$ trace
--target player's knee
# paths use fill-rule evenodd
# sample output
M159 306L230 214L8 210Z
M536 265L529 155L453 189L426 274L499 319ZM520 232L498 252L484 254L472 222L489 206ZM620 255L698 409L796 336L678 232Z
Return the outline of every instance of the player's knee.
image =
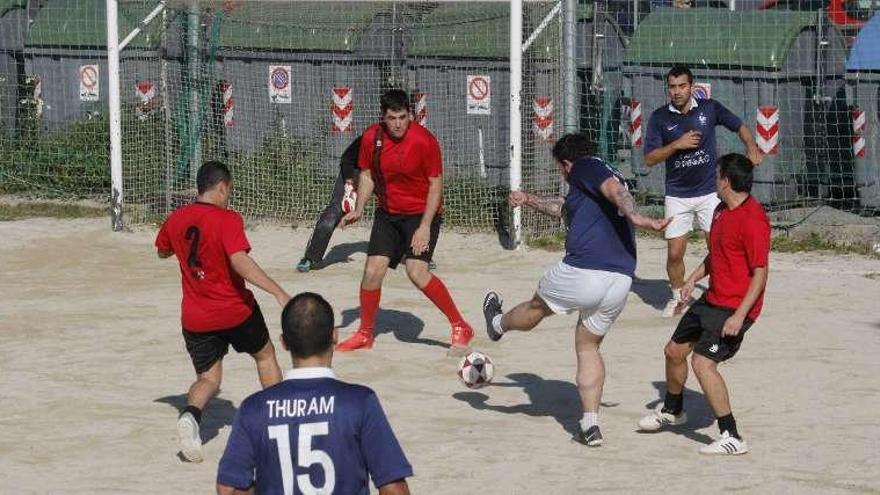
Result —
M365 267L363 280L365 284L373 285L376 284L380 284L384 276L386 270L384 266L379 265L375 264L367 263L366 267Z
M680 363L685 362L689 352L689 348L673 342L668 342L664 349L664 354L667 361L675 363Z

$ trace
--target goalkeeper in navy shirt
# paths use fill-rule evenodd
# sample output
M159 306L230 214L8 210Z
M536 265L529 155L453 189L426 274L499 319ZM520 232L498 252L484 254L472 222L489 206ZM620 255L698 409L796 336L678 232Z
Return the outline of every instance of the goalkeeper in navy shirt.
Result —
M332 308L326 300L314 293L302 293L293 298L282 312L282 345L292 353L293 369L287 372L281 383L254 394L244 400L235 418L229 440L218 469L217 490L219 494L253 493L262 494L324 493L353 494L368 494L370 478L381 495L409 494L406 478L412 476L413 472L385 416L374 391L367 387L339 381L330 367L337 336Z

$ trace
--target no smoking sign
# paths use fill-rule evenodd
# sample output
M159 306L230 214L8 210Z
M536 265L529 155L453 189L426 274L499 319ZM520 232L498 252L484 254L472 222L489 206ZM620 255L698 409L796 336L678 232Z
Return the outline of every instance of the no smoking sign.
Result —
M472 115L491 115L491 80L489 75L467 75L467 89L466 93L467 109L467 114Z
M99 78L98 65L82 65L79 72L80 92L80 101L99 101Z

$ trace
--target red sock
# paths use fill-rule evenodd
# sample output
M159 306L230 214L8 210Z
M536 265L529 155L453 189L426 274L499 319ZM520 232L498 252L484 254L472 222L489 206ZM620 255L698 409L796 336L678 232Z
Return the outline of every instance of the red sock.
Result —
M381 296L381 289L371 290L360 288L360 329L368 329L373 332L375 324L375 319Z
M451 324L460 323L463 319L448 290L442 281L433 275L427 285L420 290L441 310L448 319Z

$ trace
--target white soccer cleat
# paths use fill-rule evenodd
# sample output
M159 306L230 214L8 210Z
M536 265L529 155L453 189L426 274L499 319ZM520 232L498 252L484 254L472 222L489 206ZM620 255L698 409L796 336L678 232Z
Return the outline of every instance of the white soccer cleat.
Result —
M662 411L663 404L660 404L652 411L641 419L638 424L640 431L652 432L657 431L666 426L677 426L686 423L687 419L686 412L682 410L679 415L675 415Z
M191 413L185 412L180 417L177 423L177 431L181 453L186 460L196 463L203 461L202 448L202 443L199 430L199 425Z
M721 434L719 439L710 444L703 447L699 450L700 454L711 455L740 455L748 453L748 447L745 441L732 436L726 431Z
M684 305L676 296L668 300L662 312L661 316L664 318L671 318L681 313L682 312L679 308Z

